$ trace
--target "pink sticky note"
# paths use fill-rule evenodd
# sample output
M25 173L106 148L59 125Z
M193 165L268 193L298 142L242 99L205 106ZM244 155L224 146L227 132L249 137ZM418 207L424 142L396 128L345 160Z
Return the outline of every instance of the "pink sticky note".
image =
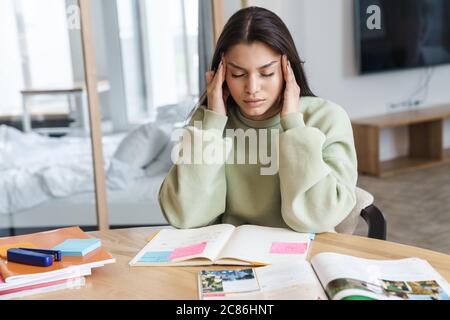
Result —
M170 256L170 260L174 260L175 259L199 254L203 253L204 250L207 244L207 242L203 242L201 243L184 247L180 247L174 250Z
M271 254L303 254L306 252L308 245L307 243L291 242L293 243L281 242L273 242L270 251Z

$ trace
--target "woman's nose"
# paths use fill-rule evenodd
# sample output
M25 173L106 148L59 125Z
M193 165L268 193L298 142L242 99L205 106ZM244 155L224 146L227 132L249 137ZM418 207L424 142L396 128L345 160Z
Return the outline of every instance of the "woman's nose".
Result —
M246 86L245 89L247 94L252 95L258 93L260 89L260 86L257 76L251 75L247 78Z

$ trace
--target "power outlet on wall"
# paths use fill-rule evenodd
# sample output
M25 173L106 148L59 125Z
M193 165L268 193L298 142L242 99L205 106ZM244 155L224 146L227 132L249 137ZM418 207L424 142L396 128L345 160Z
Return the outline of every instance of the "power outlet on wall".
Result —
M409 109L413 107L415 107L421 104L421 101L419 100L412 100L410 101L405 101L397 103L392 103L388 105L390 110L399 109Z

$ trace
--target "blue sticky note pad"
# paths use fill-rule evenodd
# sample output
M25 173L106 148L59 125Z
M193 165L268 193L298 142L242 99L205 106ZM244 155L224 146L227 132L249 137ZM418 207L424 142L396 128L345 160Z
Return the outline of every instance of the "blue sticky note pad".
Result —
M101 240L94 238L88 239L67 239L62 243L54 247L53 250L60 250L63 257L64 256L84 256L90 252L100 247L101 245Z
M170 261L170 257L172 253L171 251L165 251L163 252L146 252L138 261L138 262L147 263L145 262L152 263L159 263L168 262Z

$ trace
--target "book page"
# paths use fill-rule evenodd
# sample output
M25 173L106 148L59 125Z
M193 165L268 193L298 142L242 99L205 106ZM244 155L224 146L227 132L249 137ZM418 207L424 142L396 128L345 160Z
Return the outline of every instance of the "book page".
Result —
M304 233L299 233L289 229L276 228L248 225L244 225L236 228L228 242L221 252L217 264L230 264L230 259L244 261L250 264L260 264L265 265L274 263L294 261L305 261L310 245L310 234Z
M201 258L210 260L209 265L216 259L218 254L226 243L236 227L226 224L222 224L194 229L166 229L162 230L131 260L130 265L134 266L155 265L200 265L206 262Z
M342 299L351 296L365 297L375 299L392 299L431 300L449 300L450 287L443 277L426 261L418 258L411 258L395 260L377 260L365 259L334 253L320 253L311 260L313 267L328 295L332 299Z
M275 300L283 299L296 300L327 300L327 297L310 263L306 261L295 261L282 264L272 265L267 267L255 268L255 272L257 276L264 298L264 299Z

